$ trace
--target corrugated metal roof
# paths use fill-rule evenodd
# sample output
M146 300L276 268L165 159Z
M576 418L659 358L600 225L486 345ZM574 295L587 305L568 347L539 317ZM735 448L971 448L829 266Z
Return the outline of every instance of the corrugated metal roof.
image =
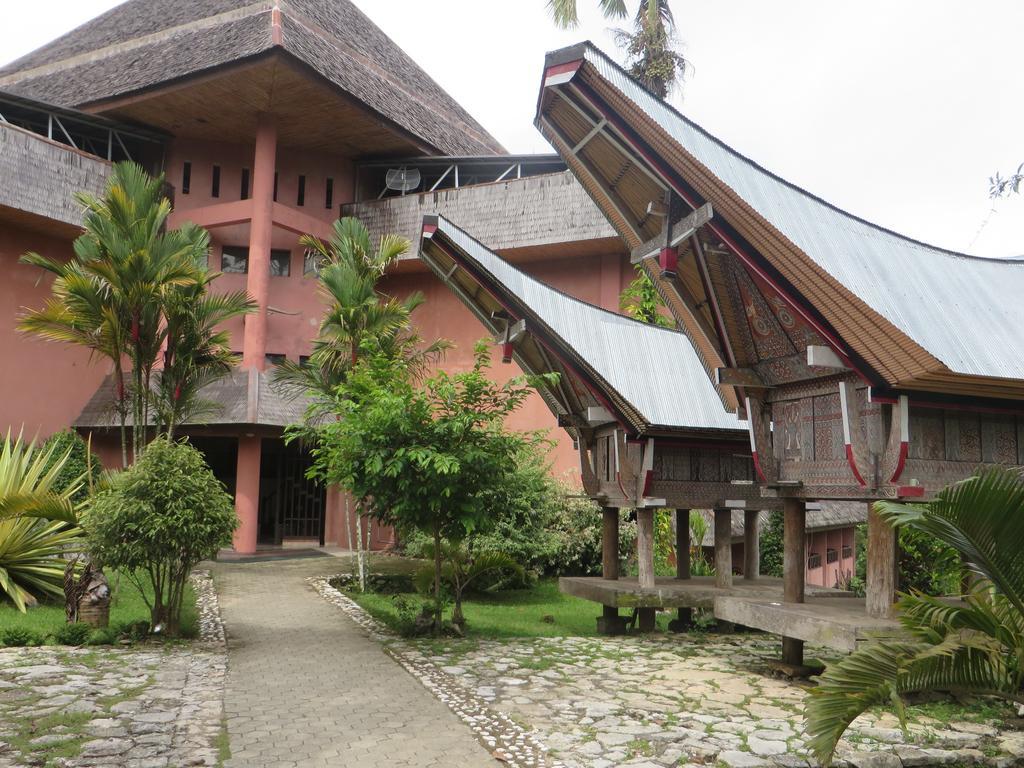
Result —
M990 259L958 253L921 243L853 216L769 172L720 141L642 88L600 51L587 44L585 57L604 78L657 122L684 148L829 274L950 369L961 374L1024 379L1024 333L1024 259Z
M689 340L683 333L639 322L573 298L521 272L442 217L438 217L438 228L461 250L508 291L519 298L643 416L647 424L669 428L741 430L746 426L724 408Z

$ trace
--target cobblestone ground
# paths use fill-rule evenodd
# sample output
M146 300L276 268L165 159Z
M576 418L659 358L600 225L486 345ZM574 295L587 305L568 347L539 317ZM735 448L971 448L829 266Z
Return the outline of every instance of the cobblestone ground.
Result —
M218 739L222 726L222 698L226 663L212 585L200 575L195 581L203 640L187 646L146 646L134 648L81 648L52 647L0 649L0 768L28 766L138 768L169 768L218 764Z
M622 765L649 768L668 766L809 766L801 737L804 686L769 676L766 662L778 653L778 642L761 636L695 636L680 637L566 638L451 643L446 650L436 644L391 639L406 656L438 668L493 708L530 727L555 758L570 768L604 768ZM1024 765L1024 733L1000 731L988 719L993 711L964 709L950 718L914 717L906 739L895 717L885 714L860 717L841 743L838 764L866 768L951 765Z
M389 768L447 766L479 768L497 763L452 712L394 660L353 621L317 596L305 578L339 570L339 561L331 557L255 564L219 564L213 569L228 638L229 668L225 705L232 756L225 766L262 768L348 766Z

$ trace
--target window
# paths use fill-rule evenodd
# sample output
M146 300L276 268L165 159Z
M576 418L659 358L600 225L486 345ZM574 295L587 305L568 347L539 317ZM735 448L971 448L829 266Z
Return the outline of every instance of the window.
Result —
M277 172L275 171L274 177L273 188L273 201L276 202L278 198L278 179L279 177Z
M221 271L230 274L246 274L248 271L248 248L236 246L224 246L222 250L221 263Z
M842 559L850 559L853 555L852 547L849 545L843 545L842 550Z
M286 359L286 355L279 353L265 353L265 359L267 364L272 366L277 365L283 363Z
M191 162L186 161L183 165L181 188L182 194L190 194L191 172Z
M241 168L240 199L245 200L249 198L250 191L250 170L247 168Z
M328 177L326 180L325 201L325 209L333 209L333 203L334 185L333 178Z
M820 568L822 564L821 559L820 553L811 553L808 559L807 565L808 569L813 569Z
M833 563L837 562L838 558L838 551L833 548L828 548L826 554L826 563Z
M310 355L299 355L299 363L300 367L308 367L310 359Z
M271 276L286 277L290 276L290 270L291 252L288 250L275 250L270 251L270 272Z
M213 165L212 170L212 175L211 196L214 198L219 198L220 194L220 178L221 170L219 165Z
M304 206L306 178L304 175L299 175L298 180L297 203L298 206Z
M303 256L303 276L318 275L322 264L322 257L318 252L312 249L306 249Z
M221 265L221 271L228 274L247 274L249 264L249 248L240 246L224 246L222 250ZM286 277L290 275L290 269L291 251L283 249L274 249L270 251L269 272L271 276L281 276Z

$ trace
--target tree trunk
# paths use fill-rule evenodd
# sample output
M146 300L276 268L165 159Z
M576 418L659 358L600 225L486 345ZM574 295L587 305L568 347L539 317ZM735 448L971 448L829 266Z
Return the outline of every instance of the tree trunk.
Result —
M356 509L356 526L357 548L356 558L357 562L359 586L360 592L366 592L366 572L364 558L361 509Z
M434 583L435 613L434 630L436 634L440 634L442 625L441 588L442 570L442 562L441 541L440 524L435 522L434 533L435 578Z

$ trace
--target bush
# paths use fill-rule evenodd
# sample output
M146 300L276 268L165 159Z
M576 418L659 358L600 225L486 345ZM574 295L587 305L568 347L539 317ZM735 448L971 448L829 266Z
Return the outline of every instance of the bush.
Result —
M85 644L91 646L111 645L116 641L117 637L116 633L110 628L98 628L91 631L88 636Z
M940 595L960 594L962 569L958 553L952 548L944 544L928 534L910 527L905 526L898 529L898 559L899 589L903 592L917 591L931 595Z
M782 578L783 574L783 561L784 557L783 538L783 513L777 510L769 514L768 523L760 535L760 569L762 575Z
M54 483L54 490L62 492L76 484L80 484L71 498L76 502L84 501L90 493L90 488L98 483L102 470L101 464L95 456L90 457L88 443L74 430L65 430L53 434L45 442L41 449L42 454L52 448L51 465L57 462L67 453L67 459L61 469L57 474Z
M600 575L602 568L602 533L603 525L601 508L589 499L573 495L573 491L563 486L553 503L548 524L557 541L556 553L546 561L543 572L552 575ZM636 523L630 520L628 510L619 510L619 561L627 561L635 556Z
M93 632L93 628L88 624L81 622L63 624L54 634L54 638L57 643L62 645L77 646L85 645L88 641Z
M205 463L201 454L190 445L161 438L152 442L134 465L117 476L110 489L97 495L83 515L82 526L86 532L91 553L106 566L122 570L147 595L138 579L147 577L153 588L152 603L147 599L153 627L163 626L166 635L179 635L182 603L189 572L200 561L213 557L221 546L228 545L237 522L231 499Z
M0 632L0 641L3 645L11 647L16 647L39 646L43 644L44 638L41 634L33 630L22 627L9 627Z

